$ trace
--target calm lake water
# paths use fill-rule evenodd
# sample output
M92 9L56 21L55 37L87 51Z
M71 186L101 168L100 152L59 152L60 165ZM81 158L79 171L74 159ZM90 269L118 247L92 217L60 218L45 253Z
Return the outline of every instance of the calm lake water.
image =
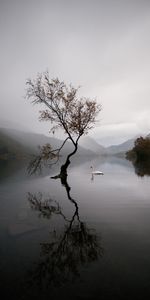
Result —
M0 167L0 249L0 289L8 298L21 299L132 299L149 299L150 295L150 176L137 176L131 163L125 160L117 158L109 158L105 159L99 158L91 160L91 158L84 159L80 157L73 160L68 172L67 184L62 185L59 179L55 180L49 177L58 174L59 165L40 176L29 177L26 172L26 166L4 163ZM91 176L90 165L97 169L103 171L105 176Z

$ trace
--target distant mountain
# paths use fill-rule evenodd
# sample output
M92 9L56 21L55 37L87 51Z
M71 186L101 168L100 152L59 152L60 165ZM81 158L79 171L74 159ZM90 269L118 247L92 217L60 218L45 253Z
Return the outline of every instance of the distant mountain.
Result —
M134 147L134 143L137 138L141 136L139 135L137 136L136 136L133 138L126 141L125 142L118 145L113 145L106 148L107 152L108 155L110 155L123 154L130 150ZM150 134L149 134L147 135L145 136L149 138L150 138Z
M4 132L2 131L4 130L0 129L0 159L6 160L9 159L21 159L26 158L30 156L32 152L31 152L30 148L27 147L27 146L28 145L24 146L22 144L15 140L10 136Z
M38 134L29 132L26 132L14 129L6 128L0 128L1 132L6 135L10 137L15 141L20 143L23 147L27 147L26 146L32 151L30 152L36 153L38 150L38 146L41 146L47 143L49 143L53 145L53 147L58 147L61 143L61 141L54 138L48 137L42 134Z
M86 136L82 138L79 143L80 145L81 146L88 150L89 150L98 155L102 155L106 154L106 148L98 143L92 138L90 137Z
M20 131L15 129L1 128L0 131L0 157L1 159L26 157L32 154L34 154L38 153L38 146L41 146L47 143L51 144L54 149L58 148L62 145L63 141L64 140L57 139L52 137L48 137L42 134L31 133L27 132ZM72 151L73 150L73 146L71 142L67 142L63 148L61 152L61 155L66 155ZM86 149L80 146L79 146L78 150L77 155L91 155L95 154L89 149Z
M108 155L123 154L129 150L133 148L134 144L135 138L131 139L130 139L126 141L125 142L118 145L114 145L107 147L107 153Z
M18 158L25 157L38 153L38 146L41 146L47 143L51 144L54 149L59 148L64 141L53 137L49 137L42 134L27 132L14 129L6 128L0 128L0 158L5 157L14 157ZM113 145L106 148L98 143L92 138L87 136L81 138L79 143L79 147L76 155L119 155L117 154L123 155L129 150L133 148L136 137L118 145ZM66 143L61 152L61 155L65 156L73 150L73 146L71 142L66 142ZM150 133L148 136L150 137Z

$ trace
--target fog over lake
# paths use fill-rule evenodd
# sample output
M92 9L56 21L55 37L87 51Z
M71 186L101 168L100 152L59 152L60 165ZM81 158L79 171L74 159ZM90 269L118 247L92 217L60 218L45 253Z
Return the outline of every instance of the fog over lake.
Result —
M26 171L26 166L5 166L5 176L1 176L0 187L0 228L1 246L0 250L1 258L0 266L1 274L1 290L7 296L11 295L19 299L46 299L51 298L60 299L64 297L74 299L92 299L98 296L105 300L107 296L113 299L142 299L143 292L150 297L150 289L149 285L150 273L150 178L146 176L137 176L131 163L121 158L85 158L82 162L76 157L69 168L67 184L62 185L59 179L55 180L49 177L57 174L59 167L57 166L40 175L29 176ZM92 164L95 169L101 170L105 175L92 176L90 167Z
M144 0L75 0L37 0L0 0L0 32L1 36L0 77L1 82L0 89L0 126L7 122L9 127L21 128L39 133L49 134L50 129L48 123L38 123L39 108L33 107L24 99L25 93L25 83L28 78L35 78L37 73L49 70L50 78L57 77L67 83L71 83L76 87L81 86L80 95L84 97L96 98L103 108L100 118L100 126L96 127L90 134L103 145L119 144L130 138L140 134L148 134L150 129L150 89L149 84L150 54L150 0Z
M50 299L83 300L101 299L120 300L150 300L150 85L149 81L150 65L150 0L144 0L0 0L0 34L1 38L0 73L0 239L0 291L4 298L20 300L46 300ZM44 163L51 163L50 159L56 162L49 168L44 167L42 174L34 173ZM100 171L101 175L92 175L92 170ZM30 160L30 165L31 177L26 170Z

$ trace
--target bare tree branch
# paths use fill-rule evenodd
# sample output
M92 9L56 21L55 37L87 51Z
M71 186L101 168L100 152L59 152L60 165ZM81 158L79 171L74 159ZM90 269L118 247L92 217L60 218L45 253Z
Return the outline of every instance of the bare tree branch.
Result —
M45 144L44 146L40 147L40 152L39 154L34 156L32 160L30 162L27 169L29 174L31 175L38 172L39 173L41 173L43 164L44 165L47 164L50 166L57 163L59 159L60 155L60 153L61 149L62 149L69 138L68 136L63 142L61 146L60 147L56 149L52 149L50 144ZM49 162L50 160L50 164Z

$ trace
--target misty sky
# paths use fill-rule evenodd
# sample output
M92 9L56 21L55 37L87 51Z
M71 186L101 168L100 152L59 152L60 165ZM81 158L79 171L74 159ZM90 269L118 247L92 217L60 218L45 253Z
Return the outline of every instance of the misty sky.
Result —
M15 123L17 127L48 134L48 125L38 121L38 113L39 107L33 107L25 98L25 83L27 78L34 78L38 72L49 70L50 78L58 77L67 83L71 83L75 86L81 86L80 95L94 97L102 104L103 109L100 115L100 124L90 134L104 144L119 143L140 133L146 134L150 132L150 29L150 0L144 0L38 0L0 0L0 41L1 45L0 62L0 123L5 120Z

